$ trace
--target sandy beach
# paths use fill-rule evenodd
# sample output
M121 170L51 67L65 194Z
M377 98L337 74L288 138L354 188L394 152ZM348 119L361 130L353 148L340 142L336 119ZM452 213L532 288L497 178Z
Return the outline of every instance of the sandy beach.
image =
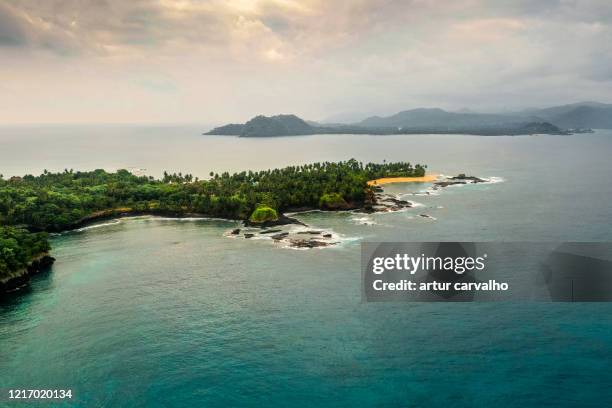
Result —
M427 175L420 177L395 177L381 178L373 180L368 181L368 185L382 185L394 183L421 182L420 183L432 182L436 181L440 176L436 174L430 174L432 175Z

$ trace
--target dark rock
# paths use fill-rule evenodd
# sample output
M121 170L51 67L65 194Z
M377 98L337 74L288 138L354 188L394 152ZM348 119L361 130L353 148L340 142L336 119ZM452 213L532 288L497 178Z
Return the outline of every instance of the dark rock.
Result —
M275 240L280 240L288 236L290 234L287 232L283 232L275 235L272 235L271 238Z
M440 188L447 187L453 185L468 184L464 181L441 181L443 182L438 182L434 183L435 186Z
M237 235L239 234L241 230L240 228L235 228L237 229L233 229L231 232L231 235Z
M325 238L332 238L332 234L331 233L328 233L321 235Z
M294 239L290 240L290 242L291 247L302 248L308 248L325 247L330 246L335 244L336 243L325 242L314 240L313 239L309 240L301 239Z
M251 233L246 233L245 232L244 237L248 239L248 238L252 238L255 234Z
M261 231L260 234L266 234L277 233L283 231L280 229L271 229L269 230Z
M296 234L306 234L317 235L322 233L322 231L316 231L313 230L309 231L301 231Z
M33 260L22 272L21 274L1 283L0 281L0 293L16 291L24 287L28 286L31 277L37 274L48 270L55 261L54 257L47 255L43 255L38 258Z
M286 216L280 213L277 220L270 221L266 221L262 223L254 223L248 220L244 220L243 223L245 226L250 227L267 228L277 226L293 224L301 225L305 226L307 225L296 219Z
M486 181L484 180L474 176L467 176L463 173L462 173L458 175L453 177L449 177L450 180L458 180L471 181L474 183L481 183Z

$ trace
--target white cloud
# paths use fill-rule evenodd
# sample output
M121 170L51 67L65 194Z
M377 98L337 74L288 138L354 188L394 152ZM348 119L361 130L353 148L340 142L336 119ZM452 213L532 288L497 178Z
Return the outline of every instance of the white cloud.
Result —
M293 112L315 120L338 112L354 111L382 113L419 106L488 109L568 102L584 99L608 99L612 88L612 6L608 1L524 0L509 2L411 0L296 1L286 0L130 0L83 1L79 0L0 0L0 74L6 92L0 93L0 122L92 121L192 121L215 122L243 120L257 113Z

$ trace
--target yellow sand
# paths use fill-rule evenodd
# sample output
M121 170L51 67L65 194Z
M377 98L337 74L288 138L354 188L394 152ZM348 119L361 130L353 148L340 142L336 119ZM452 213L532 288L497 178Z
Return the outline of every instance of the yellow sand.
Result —
M432 174L430 175L426 175L422 177L397 177L381 178L373 180L368 181L368 185L381 185L393 183L421 182L419 183L433 182L437 180L440 175Z

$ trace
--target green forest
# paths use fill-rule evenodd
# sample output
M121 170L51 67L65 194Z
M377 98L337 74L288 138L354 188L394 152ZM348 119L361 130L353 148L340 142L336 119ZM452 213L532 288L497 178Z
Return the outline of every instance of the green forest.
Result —
M50 248L46 233L31 233L25 229L5 226L0 226L0 280L4 279L12 272L25 268L31 260L41 254L48 252Z
M269 208L279 213L293 209L317 208L331 209L332 203L345 202L355 207L362 205L368 193L367 181L374 178L424 176L426 167L403 162L376 164L364 164L353 159L344 162L330 163L316 163L270 170L234 173L210 174L209 180L200 180L189 174L164 173L163 179L135 175L124 169L114 173L98 170L84 172L69 170L57 173L45 172L39 176L27 175L23 177L0 178L0 225L24 228L32 232L58 232L76 227L88 220L125 213L162 214L177 215L192 214L241 220L261 218L263 208ZM9 244L0 241L0 265L9 265L9 269L18 265L8 253L32 254L45 245L32 246L32 249L17 249L32 244L27 240L13 237ZM9 235L24 235L23 229L5 229ZM35 235L33 240L44 239L42 235Z

